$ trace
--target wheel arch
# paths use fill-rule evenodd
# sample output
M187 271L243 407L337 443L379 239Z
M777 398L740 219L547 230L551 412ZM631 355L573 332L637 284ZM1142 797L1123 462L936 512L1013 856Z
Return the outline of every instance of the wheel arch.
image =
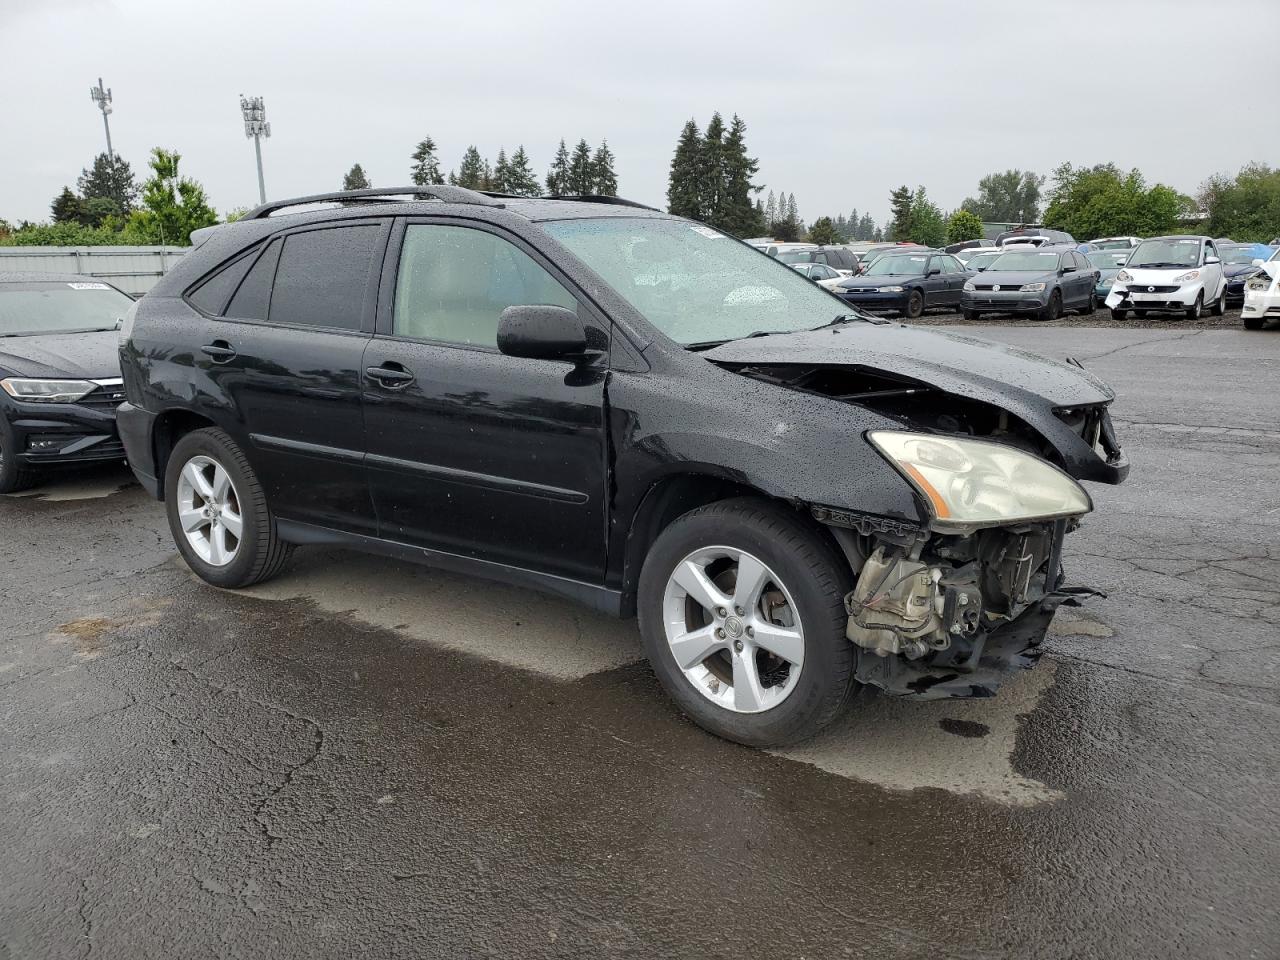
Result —
M218 426L215 422L207 417L186 409L171 409L163 412L157 416L153 426L151 438L157 484L157 498L163 501L165 497L164 484L168 461L174 447L182 437L196 430Z

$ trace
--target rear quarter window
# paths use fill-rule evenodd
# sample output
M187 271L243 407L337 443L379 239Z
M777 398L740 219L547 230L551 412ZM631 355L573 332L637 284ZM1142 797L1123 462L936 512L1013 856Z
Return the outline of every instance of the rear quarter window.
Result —
M203 312L214 315L222 315L231 298L256 260L256 254L261 251L256 250L245 254L216 271L197 286L187 295L187 300Z

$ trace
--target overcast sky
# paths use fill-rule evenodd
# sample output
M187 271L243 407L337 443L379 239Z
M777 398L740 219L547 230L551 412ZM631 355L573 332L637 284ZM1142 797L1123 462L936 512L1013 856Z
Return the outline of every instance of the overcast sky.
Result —
M218 211L257 203L252 143L243 137L238 94L264 95L274 136L263 145L268 197L336 190L352 162L361 162L375 186L409 183L409 153L424 134L436 139L446 171L472 142L488 157L523 142L541 178L560 139L608 140L616 155L621 195L663 206L671 152L684 120L738 112L747 123L749 150L760 159L759 183L795 194L803 218L858 209L885 220L890 189L923 183L944 210L957 207L984 173L1013 166L1047 173L1064 159L1080 166L1110 160L1189 193L1208 175L1256 160L1280 165L1280 119L1274 97L1280 0L1211 3L1176 0L880 0L837 3L508 0L430 2L231 0L0 0L0 219L48 219L50 199L105 147L101 119L88 94L100 74L115 96L111 125L114 148L143 176L149 149L159 144L181 152L183 173L202 181Z

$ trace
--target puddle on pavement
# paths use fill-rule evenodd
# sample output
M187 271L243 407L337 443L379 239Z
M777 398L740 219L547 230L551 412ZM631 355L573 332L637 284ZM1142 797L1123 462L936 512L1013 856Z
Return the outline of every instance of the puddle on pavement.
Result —
M107 498L133 485L134 481L125 468L82 473L69 473L64 476L55 476L36 487L7 495L11 497L51 502L69 502Z
M815 739L797 747L773 751L777 755L810 764L831 773L896 790L935 788L958 794L968 794L1016 806L1029 806L1061 799L1063 794L1015 772L1010 759L1016 744L1020 717L1031 713L1054 681L1055 663L1045 659L1030 671L1022 671L1009 679L992 699L915 702L863 693L844 717Z
M579 605L526 590L454 575L423 566L350 552L323 550L300 551L292 566L279 578L236 593L266 600L308 599L325 612L350 615L366 623L393 630L414 639L563 680L573 680L643 659L636 624L597 614Z

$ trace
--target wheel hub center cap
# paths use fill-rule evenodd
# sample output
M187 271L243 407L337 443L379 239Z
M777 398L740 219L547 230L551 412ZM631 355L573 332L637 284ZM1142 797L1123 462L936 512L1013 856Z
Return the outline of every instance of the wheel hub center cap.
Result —
M744 632L744 626L742 621L736 616L728 616L724 623L724 628L727 635L732 638L736 639L741 637Z

